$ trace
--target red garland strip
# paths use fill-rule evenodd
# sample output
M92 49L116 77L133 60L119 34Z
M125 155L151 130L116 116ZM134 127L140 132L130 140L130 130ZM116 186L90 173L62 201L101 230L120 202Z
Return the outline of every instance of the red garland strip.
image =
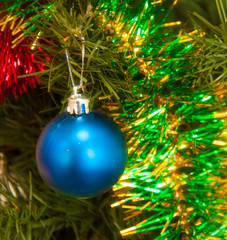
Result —
M10 30L5 31L0 33L0 68L1 72L0 77L0 102L4 101L7 95L11 93L16 97L20 94L27 92L27 88L34 88L38 85L40 85L40 82L38 82L37 76L31 76L20 78L16 78L21 75L29 74L44 70L45 66L42 64L35 62L35 57L31 52L31 48L27 47L29 44L29 40L25 39L18 45L14 48L11 48L13 37Z

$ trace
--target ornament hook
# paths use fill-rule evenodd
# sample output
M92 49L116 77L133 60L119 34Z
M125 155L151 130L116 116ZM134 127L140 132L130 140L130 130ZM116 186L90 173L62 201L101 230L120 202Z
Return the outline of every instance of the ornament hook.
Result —
M66 57L69 71L72 85L74 93L74 95L78 94L78 90L81 89L82 89L82 92L84 92L83 81L84 64L85 60L85 38L82 32L83 24L86 19L91 16L93 12L90 10L92 10L92 6L90 4L87 8L87 12L86 13L81 20L79 26L78 33L80 34L81 38L82 45L81 46L81 54L82 62L81 69L80 80L80 84L77 86L76 86L74 81L72 71L72 67L69 58L69 52L67 48L65 50Z
M71 64L69 58L69 53L67 48L66 47L65 52L66 58L68 66L69 74L70 72L70 77L74 93L75 96L77 94L76 89L76 88L72 72L72 69Z
M69 98L68 99L68 104L67 111L71 114L82 115L80 114L84 113L88 114L90 111L90 101L89 97L85 94L84 95L83 78L84 65L85 53L85 38L83 34L82 35L82 30L83 24L86 19L91 16L92 12L92 7L90 4L87 9L87 11L83 18L81 20L79 27L78 33L79 33L81 37L82 47L81 54L82 60L81 71L80 80L80 84L76 86L73 78L72 69L69 57L69 52L67 48L65 50L66 58L70 75L70 77L73 89L74 94Z

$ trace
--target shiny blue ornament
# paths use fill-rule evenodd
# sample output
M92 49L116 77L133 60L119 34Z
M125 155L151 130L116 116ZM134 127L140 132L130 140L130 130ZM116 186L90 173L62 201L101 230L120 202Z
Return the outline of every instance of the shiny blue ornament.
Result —
M51 120L42 132L39 138L36 149L36 160L39 172L43 179L50 187L63 194L75 197L94 197L103 193L110 189L118 180L122 174L126 165L127 151L126 142L120 130L116 124L106 116L96 111L92 111L87 114L78 115L66 113L61 114Z

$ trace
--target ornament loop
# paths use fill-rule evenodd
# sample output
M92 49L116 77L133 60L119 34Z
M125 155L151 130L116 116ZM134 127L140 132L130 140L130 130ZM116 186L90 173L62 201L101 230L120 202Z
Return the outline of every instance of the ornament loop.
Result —
M83 80L84 63L85 53L85 38L83 34L82 35L82 30L83 24L86 19L91 16L92 12L92 8L91 5L89 5L86 13L82 19L79 25L79 31L78 31L81 36L82 48L82 53L81 51L82 59L81 73L80 80L80 84L76 86L73 77L71 64L69 58L69 54L68 49L65 49L65 52L69 71L72 85L74 93L69 99L68 97L68 104L67 111L71 114L82 115L80 114L86 113L86 114L90 113L90 101L89 97L85 94L84 95Z
M69 58L69 53L67 48L66 47L65 52L66 58L68 66L69 74L70 72L70 77L72 85L74 92L74 94L76 94L75 89L76 86L75 85L73 77L71 64Z
M69 58L69 52L67 48L65 50L66 58L70 75L70 77L74 93L75 96L77 93L78 88L82 89L82 92L84 92L83 83L83 74L84 68L85 50L85 38L82 32L83 24L86 19L92 15L92 7L93 6L89 5L86 13L81 20L80 24L79 25L79 29L78 31L81 37L82 47L81 54L82 60L81 71L80 80L80 84L77 86L75 86L75 82L74 81L72 71L72 67Z

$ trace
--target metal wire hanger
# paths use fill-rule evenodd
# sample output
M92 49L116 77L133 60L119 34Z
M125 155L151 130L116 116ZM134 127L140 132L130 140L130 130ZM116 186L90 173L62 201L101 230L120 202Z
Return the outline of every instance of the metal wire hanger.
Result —
M80 22L79 27L78 33L80 34L81 38L82 45L81 46L82 50L81 51L82 62L81 69L80 80L79 85L75 85L75 82L73 77L72 68L70 61L70 57L69 52L67 48L65 48L65 53L68 66L68 68L70 75L71 82L74 94L75 95L76 95L78 94L78 90L82 90L82 92L84 92L83 79L84 66L85 56L85 38L82 32L83 25L85 20L89 17L90 17L92 13L91 8L92 10L92 6L90 4L87 9L87 12L83 17Z

